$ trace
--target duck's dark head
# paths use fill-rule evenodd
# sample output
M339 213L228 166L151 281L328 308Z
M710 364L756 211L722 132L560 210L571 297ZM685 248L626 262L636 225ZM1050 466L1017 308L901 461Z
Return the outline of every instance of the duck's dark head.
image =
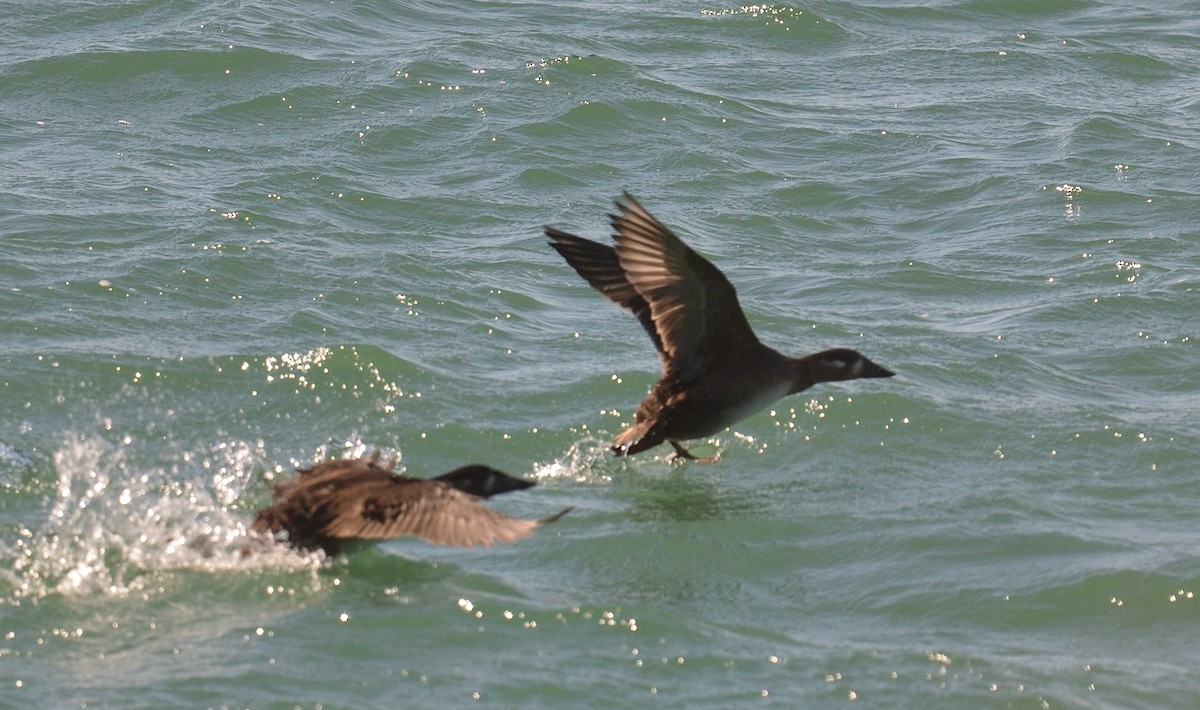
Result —
M875 363L857 351L845 348L835 348L811 355L809 361L810 368L817 381L838 381L862 378L881 378L892 377L895 373Z
M436 477L435 480L442 481L463 492L485 498L499 494L528 488L536 484L534 482L515 478L503 472L484 465L472 464L454 470Z

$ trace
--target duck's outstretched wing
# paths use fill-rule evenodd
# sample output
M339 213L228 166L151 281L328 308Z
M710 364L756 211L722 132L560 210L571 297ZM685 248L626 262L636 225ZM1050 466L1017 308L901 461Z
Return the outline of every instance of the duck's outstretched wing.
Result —
M614 247L596 242L547 226L544 231L550 239L550 245L594 288L611 301L635 315L652 340L665 368L668 362L663 349L663 342L654 323L648 303L638 292L625 275Z
M646 210L628 193L624 193L624 201L616 201L618 213L610 215L616 243L615 252L622 275L648 306L654 331L658 336L667 372L685 382L706 367L715 353L737 349L759 343L739 304L735 289L720 270L688 246Z
M498 542L507 543L528 537L538 525L538 521L510 517L482 505L477 498L441 481L395 479L391 482L382 482L348 491L332 509L329 521L321 530L325 536L343 539L383 539L411 535L432 543L454 546L490 546Z

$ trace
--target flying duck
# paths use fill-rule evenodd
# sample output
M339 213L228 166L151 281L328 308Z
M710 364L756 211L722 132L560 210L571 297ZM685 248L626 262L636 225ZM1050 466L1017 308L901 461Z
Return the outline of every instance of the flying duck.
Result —
M343 543L414 535L430 543L454 546L490 546L496 542L508 543L530 536L539 525L557 520L572 509L568 508L541 521L513 518L481 505L479 499L531 487L535 483L515 478L485 465L468 465L431 479L421 479L394 473L395 461L381 462L379 451L372 456L328 461L298 471L298 475L276 484L273 504L260 512L251 528L252 532L286 538L289 544L304 549L322 549L329 555L337 554Z
M664 374L637 409L634 424L615 437L612 449L619 455L633 455L667 441L680 458L714 462L717 457L698 459L683 447L680 441L710 436L784 396L800 392L819 382L888 377L895 374L852 349L835 348L797 358L784 355L758 341L739 304L734 287L717 267L698 254L625 192L623 201L615 201L618 213L610 215L615 246L598 243L549 226L544 229L552 247L594 288L611 301L636 316L656 347Z

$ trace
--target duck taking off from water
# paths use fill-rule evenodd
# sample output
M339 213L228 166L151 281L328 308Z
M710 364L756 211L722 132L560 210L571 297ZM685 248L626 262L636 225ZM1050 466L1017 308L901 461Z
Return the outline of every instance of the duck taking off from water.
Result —
M394 473L395 461L381 462L379 451L372 456L328 461L298 471L298 475L276 484L273 504L259 513L250 531L285 538L289 544L304 549L323 549L328 556L338 553L343 543L383 539L412 535L431 543L454 546L491 546L494 542L508 543L530 536L539 525L557 520L571 508L539 521L513 518L481 505L479 499L536 485L482 465L468 465L431 479L421 479Z
M636 410L635 423L616 437L612 449L619 455L633 455L667 441L679 458L702 460L689 453L679 442L712 435L786 395L798 393L819 382L888 377L895 374L852 349L836 348L797 358L783 355L758 341L740 306L733 286L719 269L686 245L626 192L611 217L614 246L594 242L552 227L544 228L552 246L596 291L637 317L656 347L663 370L662 377Z

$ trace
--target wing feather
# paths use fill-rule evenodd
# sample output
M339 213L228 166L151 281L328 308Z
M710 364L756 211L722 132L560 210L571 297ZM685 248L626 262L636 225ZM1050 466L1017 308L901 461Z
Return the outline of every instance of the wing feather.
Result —
M735 289L720 270L689 247L677 236L642 207L629 193L624 193L624 202L617 201L618 213L611 215L617 258L626 278L648 305L655 331L660 338L666 373L684 382L705 369L716 352L734 350L758 342L739 304Z
M647 302L628 279L618 257L614 247L599 243L547 226L544 233L551 239L550 245L595 289L615 304L635 315L653 342L665 369L667 361L663 353L663 343L653 319Z

